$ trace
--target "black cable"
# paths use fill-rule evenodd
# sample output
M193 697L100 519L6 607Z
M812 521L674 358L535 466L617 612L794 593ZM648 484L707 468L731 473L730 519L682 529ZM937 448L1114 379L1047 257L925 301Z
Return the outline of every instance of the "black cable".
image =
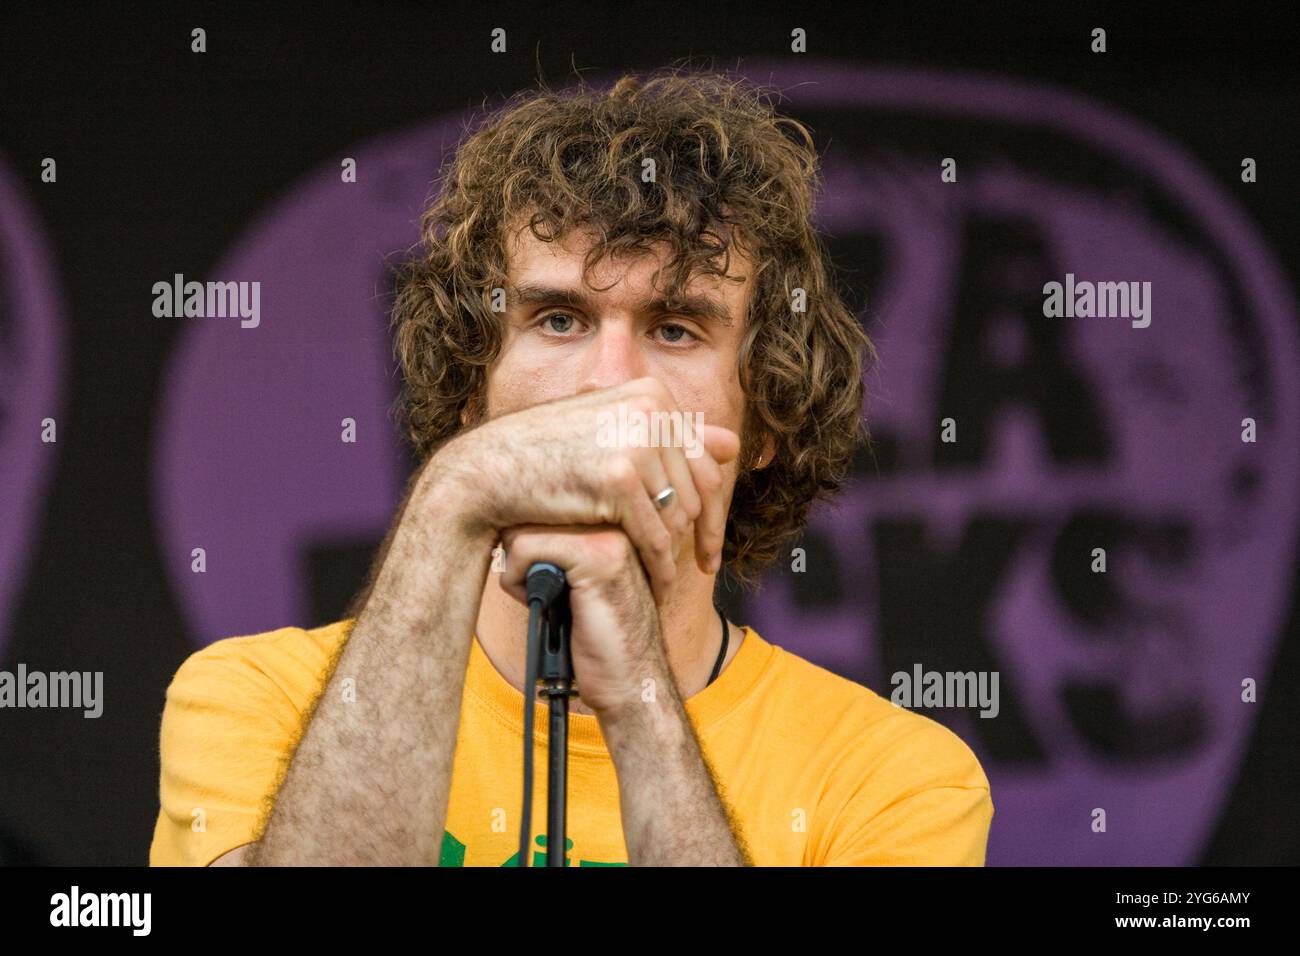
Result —
M520 828L520 839L517 866L528 866L529 844L531 840L531 823L533 788L533 752L534 702L536 694L537 670L540 653L540 626L543 600L538 599L529 602L529 617L524 695L524 750L523 803Z

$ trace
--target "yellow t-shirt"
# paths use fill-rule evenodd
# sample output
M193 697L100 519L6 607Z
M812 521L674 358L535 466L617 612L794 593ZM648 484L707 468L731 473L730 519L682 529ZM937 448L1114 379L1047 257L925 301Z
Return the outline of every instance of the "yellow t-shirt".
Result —
M739 650L713 683L684 702L703 751L756 866L983 865L993 810L988 780L970 748L945 726L765 641L748 626ZM258 837L303 726L303 716L326 684L333 656L354 624L349 620L310 630L294 627L216 642L186 659L168 688L161 727L160 809L150 853L150 865L203 865ZM471 644L441 857L442 866L514 866L522 792L523 695L498 673L475 638ZM571 866L627 865L616 774L595 716L570 714L568 859ZM535 704L533 865L544 865L547 706Z

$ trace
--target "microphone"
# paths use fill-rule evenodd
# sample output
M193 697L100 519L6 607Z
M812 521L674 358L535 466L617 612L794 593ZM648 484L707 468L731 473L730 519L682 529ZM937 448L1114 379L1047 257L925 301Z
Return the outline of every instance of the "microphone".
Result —
M526 591L527 601L530 606L539 601L543 610L548 610L560 596L566 593L569 588L563 570L549 562L535 562L529 569L526 576Z

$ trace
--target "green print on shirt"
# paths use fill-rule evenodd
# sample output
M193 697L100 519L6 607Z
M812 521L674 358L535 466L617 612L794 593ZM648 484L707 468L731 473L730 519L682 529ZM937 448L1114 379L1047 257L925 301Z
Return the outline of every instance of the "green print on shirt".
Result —
M445 830L440 852L439 867L463 867L467 846L449 832ZM531 866L543 868L546 864L546 835L538 835L534 841L540 848L540 852L535 850ZM585 860L578 860L579 867L629 866L627 862L604 862ZM516 850L501 866L516 866L519 854ZM572 849L574 842L570 839L566 839L566 850ZM566 854L565 866L571 865Z

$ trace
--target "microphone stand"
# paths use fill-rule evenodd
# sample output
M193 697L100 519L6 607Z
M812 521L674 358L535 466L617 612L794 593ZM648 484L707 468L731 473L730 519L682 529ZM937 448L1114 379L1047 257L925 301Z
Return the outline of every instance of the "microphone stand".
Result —
M530 613L525 684L528 689L525 701L524 780L524 803L520 831L520 844L517 865L528 866L532 853L529 843L532 798L533 702L538 693L547 698L549 705L548 744L547 866L564 867L566 857L568 722L569 698L578 694L573 687L574 674L570 650L571 618L569 604L569 588L562 569L548 562L536 562L526 574L526 587Z
M539 670L540 694L549 700L548 740L547 867L565 867L567 836L567 775L569 698L577 694L572 686L574 677L569 645L571 625L567 587L555 600L546 616L539 648Z

